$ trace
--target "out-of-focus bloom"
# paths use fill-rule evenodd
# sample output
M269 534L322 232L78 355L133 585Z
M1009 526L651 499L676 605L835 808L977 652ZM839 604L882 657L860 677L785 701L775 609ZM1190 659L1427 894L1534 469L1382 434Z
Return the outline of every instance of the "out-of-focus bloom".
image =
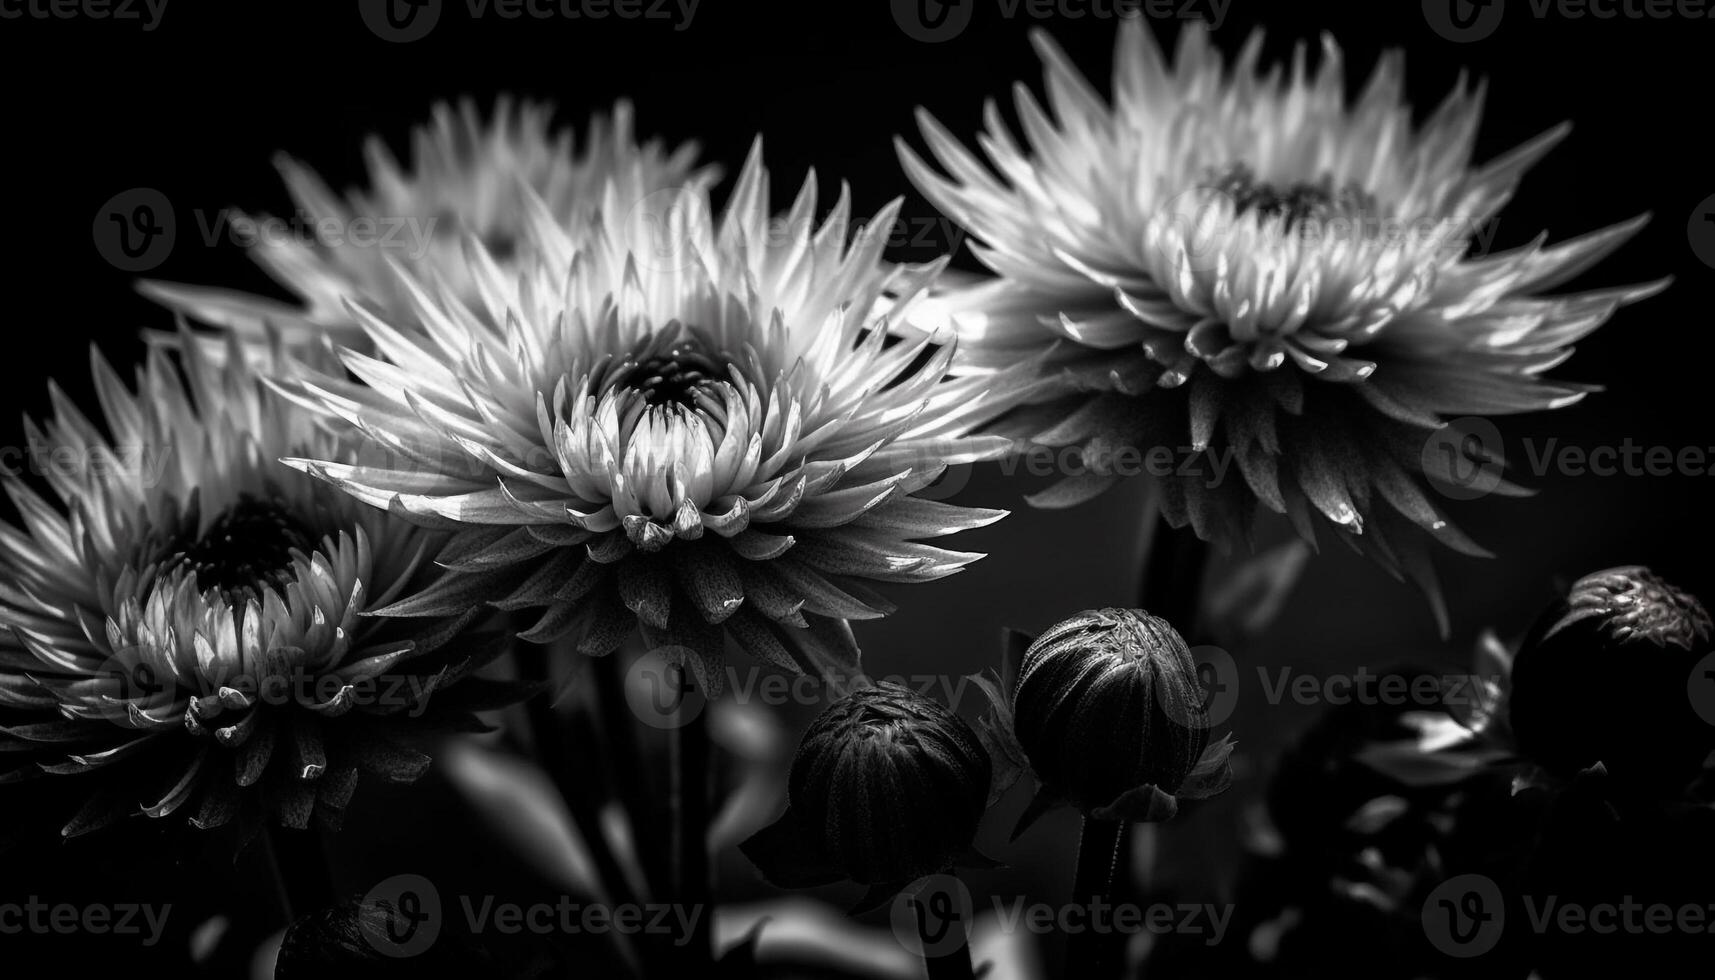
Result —
M1386 55L1356 103L1347 104L1340 50L1327 40L1319 72L1309 75L1301 49L1289 72L1258 70L1262 36L1253 36L1229 70L1200 25L1187 25L1170 66L1138 18L1120 29L1110 106L1044 34L1033 35L1045 64L1050 116L1022 85L1015 96L1026 142L1020 144L991 103L980 161L925 112L921 130L945 177L900 142L906 172L927 197L981 239L974 252L999 278L949 293L918 324L938 328L950 322L964 342L955 370L978 375L1043 355L1050 381L1039 403L1001 420L997 430L1081 452L1084 472L1033 498L1043 506L1072 506L1141 468L1134 454L1159 446L1202 455L1159 480L1162 513L1206 539L1245 538L1257 504L1288 517L1306 539L1320 523L1388 568L1420 581L1441 609L1419 530L1466 553L1483 553L1448 524L1424 492L1423 478L1458 485L1466 462L1424 449L1448 417L1525 412L1571 405L1590 388L1540 379L1619 307L1657 292L1665 283L1575 294L1545 295L1615 249L1642 226L1641 218L1544 249L1542 238L1514 251L1482 256L1470 251L1527 170L1566 134L1562 126L1483 166L1470 164L1483 94L1462 84L1417 128L1403 99L1402 59ZM1491 466L1487 450L1472 450L1471 464Z
M132 393L98 354L93 375L109 437L51 386L54 416L42 427L26 422L30 448L52 494L44 497L16 477L5 481L23 526L0 525L0 732L0 781L40 774L85 774L94 795L63 832L76 835L138 810L156 818L183 811L201 828L220 826L238 815L304 828L312 817L337 824L362 771L400 782L414 780L431 761L410 744L409 734L473 722L467 710L495 691L484 681L449 687L500 649L492 638L467 630L475 615L406 624L363 614L408 597L433 577L440 536L368 507L276 462L288 452L356 459L351 450L262 385L232 349L218 367L195 344L183 347L183 371L161 350L152 351Z
M1230 781L1231 738L1209 745L1209 723L1196 661L1181 636L1166 621L1140 610L1103 609L1087 611L1057 624L1029 645L1018 663L1015 643L1005 656L1000 682L976 678L994 706L981 728L992 754L1012 763L997 774L997 796L1028 766L1040 784L1037 796L1014 830L1015 837L1049 807L1066 803L1098 819L1165 820L1176 814L1178 798L1201 799L1223 792Z
M1513 660L1507 709L1510 728L1522 754L1563 779L1600 762L1615 780L1683 790L1715 747L1715 727L1699 717L1688 692L1703 689L1708 682L1692 675L1700 660L1715 651L1711 618L1699 601L1640 566L1605 569L1576 581L1565 598L1546 611Z
M1715 631L1701 603L1639 565L1595 571L1574 583L1567 596L1552 603L1514 651L1491 633L1482 636L1471 677L1457 678L1457 689L1447 691L1446 712L1414 712L1415 738L1372 748L1365 758L1374 767L1412 785L1450 784L1497 767L1514 773L1514 791L1536 786L1560 788L1592 769L1626 792L1669 798L1683 796L1715 746L1715 727L1699 716L1697 697L1707 679L1696 676L1700 662L1715 649Z
M847 879L873 887L864 904L888 897L917 878L946 871L956 863L975 860L970 847L986 805L992 775L990 758L972 728L941 704L900 686L886 683L853 692L823 712L806 730L788 776L788 809L779 821L741 845L766 878L782 887L807 887Z
M233 232L255 238L249 254L302 304L298 306L224 289L144 282L145 294L201 322L230 329L248 342L263 342L270 327L295 346L329 335L340 344L364 344L363 334L346 305L351 302L399 321L410 316L409 298L391 266L397 263L423 277L433 272L462 297L476 297L461 242L469 234L482 241L491 257L505 267L520 244L527 216L520 188L529 187L563 226L572 227L588 219L609 181L642 194L716 177L712 168L696 169L697 145L685 144L670 150L658 141L636 142L631 105L621 101L610 116L593 117L581 147L570 130L551 128L552 107L501 98L486 121L472 101L434 106L432 122L412 131L412 166L403 169L377 136L366 143L369 189L338 197L313 171L283 155L277 161L296 209L287 218L237 216Z
M519 277L503 276L480 242L469 244L481 304L473 308L437 277L402 282L426 331L411 334L365 312L360 317L379 354L345 353L356 384L330 374L294 386L303 402L352 423L411 464L392 469L309 458L294 463L369 503L456 533L452 579L382 611L389 616L448 614L485 599L505 609L544 608L521 636L540 643L569 634L586 655L610 653L640 624L651 645L687 651L704 691L718 693L725 635L759 659L790 669L843 676L856 668L858 653L847 619L881 617L894 607L870 586L944 578L978 557L919 542L1000 519L1004 512L961 508L917 496L949 465L996 457L1010 444L999 436L967 436L971 420L988 410L988 379L946 380L953 348L888 340L889 317L871 312L893 296L900 316L925 293L944 263L885 267L880 256L899 204L891 204L848 244L848 194L818 226L815 180L809 180L783 224L770 217L768 178L757 145L718 224L701 185L634 200L612 185L592 226L570 236L535 198Z

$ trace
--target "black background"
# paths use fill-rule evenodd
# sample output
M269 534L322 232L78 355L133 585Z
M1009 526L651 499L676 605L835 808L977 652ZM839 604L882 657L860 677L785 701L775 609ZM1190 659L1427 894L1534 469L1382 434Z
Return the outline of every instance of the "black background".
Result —
M121 365L138 357L137 330L170 325L95 248L91 230L105 201L129 188L157 188L176 210L178 241L154 277L274 291L234 244L205 245L197 226L225 206L282 213L289 203L269 158L284 149L342 188L363 182L360 141L377 132L402 155L407 132L437 99L511 92L556 101L567 124L630 96L643 133L701 141L707 158L735 172L755 134L763 133L780 206L812 166L826 185L849 180L859 213L904 194L908 219L934 220L896 165L891 138L915 135L912 108L925 104L958 135L974 135L983 102L1022 80L1040 91L1040 68L1025 38L1030 27L1050 29L1105 90L1114 25L1107 17L1005 17L1002 0L974 0L970 25L954 40L925 44L903 30L887 2L778 4L703 0L686 30L667 20L470 19L462 2L449 3L433 33L416 43L388 43L367 30L354 3L280 4L171 1L157 29L86 19L0 19L0 63L8 135L0 168L9 233L0 235L6 346L2 445L21 442L17 412L43 413L49 377L87 404L87 349L92 340ZM1383 48L1405 48L1411 101L1426 113L1466 70L1491 83L1476 156L1485 161L1567 118L1573 134L1527 178L1497 227L1496 249L1596 229L1648 210L1655 219L1634 242L1574 285L1591 288L1675 277L1667 293L1624 311L1583 345L1559 376L1606 385L1606 391L1562 412L1500 420L1509 453L1523 465L1525 439L1582 445L1715 446L1707 419L1709 307L1715 271L1697 258L1687 234L1715 189L1706 127L1714 19L1535 16L1528 0L1512 0L1492 37L1461 45L1433 32L1418 2L1282 3L1233 1L1215 38L1230 53L1259 25L1274 59L1328 31L1344 47L1354 89ZM1533 500L1491 499L1449 504L1457 520L1500 558L1441 561L1455 624L1443 643L1420 597L1336 546L1317 559L1259 653L1269 663L1309 670L1376 668L1406 657L1460 665L1478 629L1522 630L1559 580L1613 564L1643 562L1712 598L1707 475L1581 477L1523 471L1517 479L1541 491ZM953 580L900 592L901 613L860 630L873 673L959 675L991 664L999 625L1037 630L1079 608L1129 602L1134 589L1137 493L1125 490L1071 512L1030 513L1019 500L1020 487L979 471L965 495L975 502L1016 508L1013 518L955 543L993 556ZM1306 718L1308 709L1241 705L1234 724L1254 763ZM1062 814L1033 846L998 850L1063 889L1070 853L1052 840L1073 826ZM894 257L921 261L956 244L949 225L931 225L926 246L901 248ZM1014 798L992 822L997 837L1023 800ZM1617 680L1591 678L1593 701ZM1155 21L1159 35L1178 32L1172 18Z

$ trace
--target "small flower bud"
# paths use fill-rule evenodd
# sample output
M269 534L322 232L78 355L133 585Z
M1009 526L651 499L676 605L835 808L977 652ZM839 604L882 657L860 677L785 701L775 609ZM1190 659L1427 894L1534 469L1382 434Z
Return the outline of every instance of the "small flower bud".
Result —
M844 878L894 891L920 876L941 872L967 856L986 805L991 775L991 761L972 728L943 705L897 685L885 684L855 691L826 710L805 732L788 774L789 807L779 822L748 840L743 848L769 880L786 887L806 887Z
M1569 777L1599 762L1618 783L1670 790L1685 787L1715 744L1715 729L1700 720L1687 692L1693 668L1711 649L1712 624L1699 601L1639 566L1609 569L1589 575L1574 584L1568 596L1549 607L1526 638L1513 662L1508 718L1521 753L1557 776Z
M1226 742L1215 758L1205 759L1209 726L1195 662L1184 640L1166 621L1139 610L1105 609L1086 611L1049 629L1025 651L1012 699L1014 732L1045 794L1070 803L1089 816L1101 810L1105 817L1125 796L1146 805L1144 810L1125 805L1117 815L1134 819L1160 819L1172 814L1159 812L1184 787L1199 797L1224 788Z

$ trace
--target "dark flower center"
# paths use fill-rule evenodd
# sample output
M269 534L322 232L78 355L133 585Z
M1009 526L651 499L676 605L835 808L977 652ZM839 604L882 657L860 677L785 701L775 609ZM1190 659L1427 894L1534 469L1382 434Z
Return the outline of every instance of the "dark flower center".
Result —
M640 362L625 375L622 384L643 393L648 405L677 404L686 408L696 408L696 395L702 388L729 379L730 372L726 364L710 356L698 341L685 338L663 353L652 356Z
M219 516L205 533L183 544L169 567L185 567L195 574L199 588L255 596L266 586L282 593L289 577L292 550L311 551L316 537L278 501L246 495Z
M1323 221L1336 216L1367 213L1374 208L1374 200L1356 185L1350 183L1336 189L1331 175L1325 175L1316 183L1298 182L1282 187L1259 180L1248 166L1239 164L1204 185L1233 199L1237 213L1253 212L1263 217L1285 217L1285 227L1289 230L1311 221Z

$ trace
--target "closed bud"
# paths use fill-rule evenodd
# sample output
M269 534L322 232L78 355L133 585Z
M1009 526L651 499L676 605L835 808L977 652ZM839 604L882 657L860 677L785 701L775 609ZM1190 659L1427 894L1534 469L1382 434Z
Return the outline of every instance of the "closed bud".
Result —
M1033 642L1023 655L1012 696L1013 732L1042 788L1042 798L1069 803L1088 815L1134 819L1164 819L1172 814L1178 794L1200 798L1225 789L1229 744L1224 741L1210 752L1208 719L1196 664L1184 640L1168 622L1140 610L1104 609L1087 611L1056 625Z
M1715 743L1715 730L1698 716L1691 696L1694 668L1711 650L1711 619L1699 602L1643 567L1613 568L1583 577L1541 617L1520 648L1512 668L1508 718L1520 751L1531 761L1558 776L1569 777L1598 763L1621 785L1667 791L1683 788L1696 774Z
M752 837L742 848L769 880L784 887L807 887L845 878L875 887L874 898L880 899L921 876L942 872L968 857L981 864L970 848L986 805L991 776L991 761L972 728L941 704L898 685L885 684L855 691L826 710L806 730L788 774L789 809L778 823Z

